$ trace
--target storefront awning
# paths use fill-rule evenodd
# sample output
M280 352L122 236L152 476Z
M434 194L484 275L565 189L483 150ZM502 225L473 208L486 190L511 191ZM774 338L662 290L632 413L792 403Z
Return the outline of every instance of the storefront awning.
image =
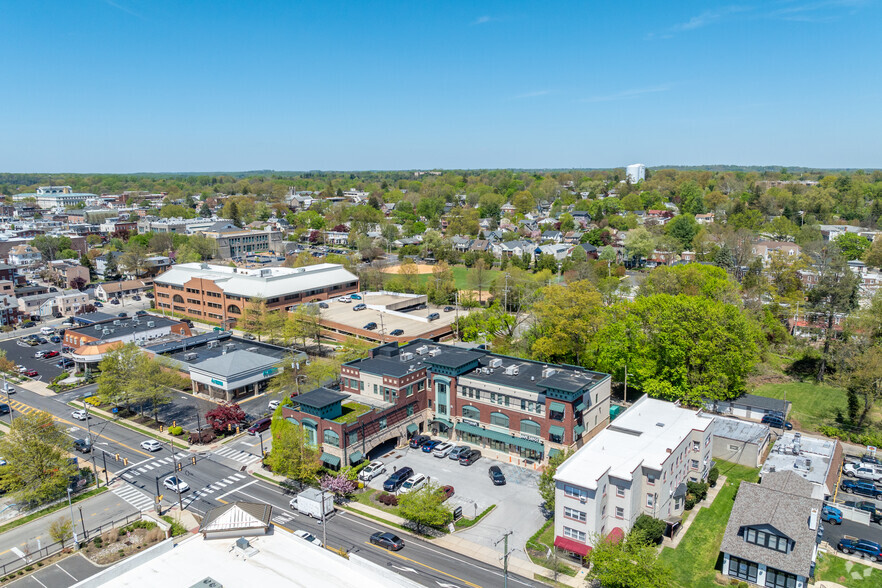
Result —
M318 425L317 421L307 417L306 417L302 419L302 425L311 427L316 428Z
M565 406L563 403L557 402L552 402L548 405L548 409L555 412L564 413L565 411Z
M586 403L583 401L576 405L575 409L574 409L576 413L583 411L586 407Z
M560 536L556 536L554 542L555 547L567 551L577 554L584 557L593 549L589 546L574 540Z
M574 434L575 436L579 436L584 432L585 428L583 425L577 425L574 429Z
M553 448L549 450L548 455L549 458L552 458L561 453L562 453L559 449L555 448Z
M407 425L406 429L409 435L410 434L415 434L418 430L418 426L414 423L412 423Z
M502 432L489 429L485 429L465 423L458 423L455 427L457 431L468 433L483 437L489 439L511 444L522 448L542 453L544 449L543 443L531 440L519 438Z
M436 423L444 426L448 428L452 428L453 424L448 420L440 417L437 417L433 419L432 423Z
M335 467L339 466L341 461L340 457L327 453L322 453L320 460L321 461L331 466Z
M560 426L553 425L549 427L549 433L556 436L563 437L565 434L565 430L564 428Z
M356 451L352 453L351 453L349 457L349 461L351 465L354 464L358 463L363 460L364 457L362 452L360 451Z

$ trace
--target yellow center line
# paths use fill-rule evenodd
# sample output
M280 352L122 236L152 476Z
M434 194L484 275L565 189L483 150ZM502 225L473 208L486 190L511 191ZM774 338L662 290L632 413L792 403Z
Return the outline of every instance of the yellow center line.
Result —
M395 552L384 549L369 542L365 542L365 544L384 551L391 555L403 560L419 565L436 572L453 579L466 584L475 588L483 588L478 585L427 565L423 563L401 555Z
M218 499L220 498L216 499L215 500L223 504L228 504L228 502L222 499Z

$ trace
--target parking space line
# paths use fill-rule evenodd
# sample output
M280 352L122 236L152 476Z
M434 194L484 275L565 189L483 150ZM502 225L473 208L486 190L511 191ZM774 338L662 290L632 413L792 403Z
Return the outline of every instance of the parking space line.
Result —
M56 562L56 567L62 571L70 577L76 582L78 581L76 577L75 577L66 570L59 564L62 562L58 562L57 564Z

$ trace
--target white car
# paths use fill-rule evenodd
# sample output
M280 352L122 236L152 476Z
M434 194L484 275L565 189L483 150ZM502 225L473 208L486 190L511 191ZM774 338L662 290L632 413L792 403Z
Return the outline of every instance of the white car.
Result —
M34 355L34 357L40 359L44 358L44 357L47 352L48 351L42 350L41 351L37 351Z
M71 416L75 419L78 420L83 421L87 420L90 416L86 411L81 409L82 410L77 410L73 412Z
M856 478L877 481L882 480L882 468L873 464L863 463L849 463L844 466L843 470L845 474Z
M271 411L275 411L280 405L281 401L279 400L271 400L268 404L268 409Z
M185 481L181 480L175 476L170 476L163 481L164 487L174 492L187 492L190 488L188 484Z
M13 394L16 392L15 388L7 383L6 383L3 388L2 390L6 395Z
M294 533L296 536L308 541L320 547L324 547L323 546L322 542L309 532L302 530L296 530Z
M53 327L49 326L42 326L40 330L41 334L46 335L50 335L54 334L55 330Z
M368 482L385 472L386 470L384 463L380 461L373 461L366 466L359 472L358 477L361 481Z
M421 474L416 474L408 478L400 488L399 493L407 493L415 491L425 485L428 479L425 475Z
M448 455L453 449L455 447L453 443L445 442L437 446L433 451L434 457L439 458L443 458L448 456Z
M19 374L22 374L29 370L28 369L28 368L20 364L15 366L16 369Z
M162 449L162 445L156 440L151 439L140 442L140 446L144 449L151 452L158 451Z
M347 303L349 303L353 300L347 296L342 296L337 299L338 302Z

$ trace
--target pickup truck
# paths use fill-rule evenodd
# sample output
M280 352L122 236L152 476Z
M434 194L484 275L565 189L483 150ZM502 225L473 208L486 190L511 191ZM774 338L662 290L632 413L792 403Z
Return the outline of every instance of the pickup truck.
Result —
M871 522L875 523L882 524L882 511L878 510L872 501L845 501L843 504L850 507L868 512L871 518Z
M882 466L860 462L856 463L849 463L844 466L843 473L849 476L867 480L876 481L882 480Z
M874 498L878 500L882 500L882 491L876 485L871 482L859 480L855 480L845 479L840 484L840 489L847 493L853 493Z
M837 508L826 505L824 505L822 509L821 518L824 522L827 522L831 524L837 525L841 524L843 519L841 511Z
M847 554L857 554L862 557L866 557L873 561L879 561L882 557L882 546L878 543L866 540L845 537L837 544L837 549Z

